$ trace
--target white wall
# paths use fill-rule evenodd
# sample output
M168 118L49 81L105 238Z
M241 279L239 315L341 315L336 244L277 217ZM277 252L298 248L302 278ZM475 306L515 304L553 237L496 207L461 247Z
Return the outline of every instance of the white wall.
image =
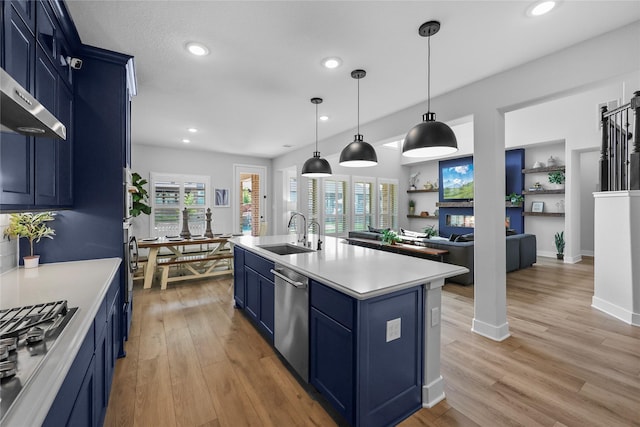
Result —
M17 267L18 263L18 239L13 237L10 241L3 233L0 236L2 239L0 242L0 274ZM9 214L0 214L0 232L3 232L5 228L9 225Z
M272 193L271 160L262 158L226 154L207 151L185 150L148 146L135 143L132 147L132 171L137 172L148 180L150 172L202 175L207 175L211 177L211 188L236 188L233 179L233 165L237 164L261 166L267 167L267 200L270 200ZM232 232L233 223L232 208L215 208L211 205L213 222L212 226L214 233L225 233ZM149 216L141 215L133 220L133 231L136 236L143 237L150 235L149 222ZM236 203L234 191L231 191L231 204ZM268 218L271 212L266 212Z
M593 193L599 191L598 172L600 154L598 150L580 153L580 167L581 173L580 180L581 184L580 205L580 212L581 226L580 230L581 240L581 254L587 256L594 256L594 218L595 206Z

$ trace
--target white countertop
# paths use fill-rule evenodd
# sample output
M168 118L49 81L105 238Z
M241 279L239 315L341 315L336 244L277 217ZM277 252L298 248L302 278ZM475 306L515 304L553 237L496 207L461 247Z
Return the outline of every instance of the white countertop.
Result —
M117 273L121 262L120 257L96 260L43 264L36 269L15 269L0 275L0 305L2 309L66 299L69 307L78 307L77 311L55 342L54 346L49 350L38 371L22 389L20 396L2 422L3 427L41 425L45 418L97 313L100 303L104 299L109 285Z
M442 286L445 278L469 272L464 267L348 244L345 239L323 236L324 245L322 251L288 255L278 255L257 246L287 243L295 244L296 235L281 235L276 236L253 237L249 236L234 237L230 241L263 257L290 268L357 299L366 299L418 285ZM316 238L310 240L316 243Z

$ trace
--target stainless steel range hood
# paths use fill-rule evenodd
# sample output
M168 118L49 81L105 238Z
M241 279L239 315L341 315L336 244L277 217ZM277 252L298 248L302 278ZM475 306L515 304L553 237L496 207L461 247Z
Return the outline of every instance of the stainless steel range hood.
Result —
M61 139L66 139L66 127L26 90L7 73L4 69L0 68L1 103L0 106L0 122L2 131L11 131L22 134L38 137L47 137Z

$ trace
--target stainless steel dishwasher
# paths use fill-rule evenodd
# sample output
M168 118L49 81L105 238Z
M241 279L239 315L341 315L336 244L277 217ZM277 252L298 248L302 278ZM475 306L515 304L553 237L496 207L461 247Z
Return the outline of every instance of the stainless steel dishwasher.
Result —
M308 382L309 372L309 299L308 278L294 271L279 264L275 264L275 269L270 271L275 275L275 301L274 324L274 341L275 347L306 383Z

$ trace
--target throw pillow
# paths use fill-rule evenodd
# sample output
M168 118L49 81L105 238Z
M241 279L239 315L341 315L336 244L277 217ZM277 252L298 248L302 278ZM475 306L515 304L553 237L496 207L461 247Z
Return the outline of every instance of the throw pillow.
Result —
M401 228L401 234L405 236L417 238L425 238L428 236L424 233L421 233L409 230L406 230Z
M452 233L449 238L449 241L454 242L455 242L458 237L460 237L460 235L456 234L454 234Z

